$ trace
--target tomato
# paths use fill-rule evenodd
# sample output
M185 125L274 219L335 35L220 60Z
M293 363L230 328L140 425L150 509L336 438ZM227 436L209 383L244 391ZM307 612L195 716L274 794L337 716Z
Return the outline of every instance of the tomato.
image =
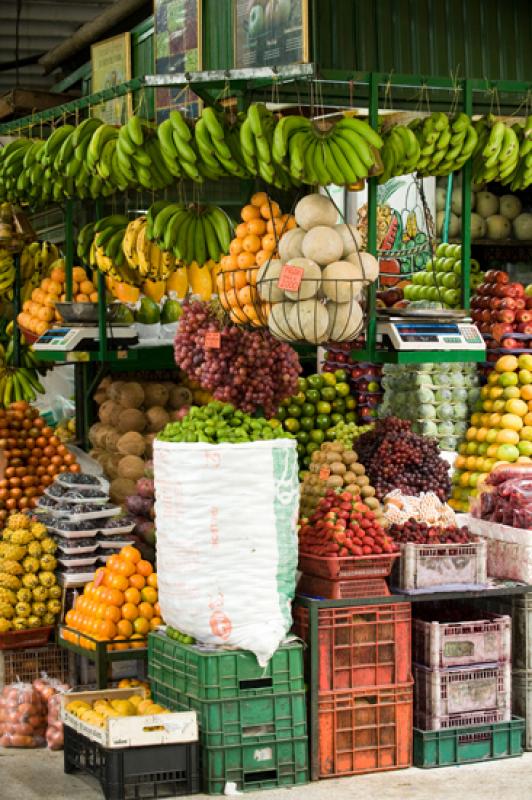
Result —
M37 447L41 448L45 448L46 447L48 443L47 439L43 436L42 435L38 437L37 436L36 443Z
M44 449L44 456L50 458L56 455L56 451L54 447L50 446L46 446Z
M34 421L34 427L42 430L45 426L46 424L44 419L40 417L37 417Z
M11 511L12 510L16 509L18 504L17 500L13 498L11 498L7 500L5 504L7 509Z
M52 435L53 437L54 432L52 428L48 426L44 426L42 430L42 435L46 437L48 440Z

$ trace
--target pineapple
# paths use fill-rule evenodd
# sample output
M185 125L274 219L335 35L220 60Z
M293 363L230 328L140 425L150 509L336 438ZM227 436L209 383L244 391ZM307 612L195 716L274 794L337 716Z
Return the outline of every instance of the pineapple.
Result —
M38 558L42 555L42 551L41 544L37 541L32 541L28 546L27 551L29 556L33 557Z
M23 568L26 573L37 573L40 567L38 559L31 556L27 556L22 563Z
M41 547L43 552L49 554L53 555L57 548L55 541L50 537L45 537L41 542Z
M5 618L0 618L0 634L5 633L13 629L13 623L9 620Z
M0 587L17 591L21 586L21 582L19 578L14 575L12 575L0 572Z
M17 595L12 591L8 589L4 588L0 588L0 602L6 602L13 605L17 602Z
M39 580L36 574L30 573L22 576L22 585L27 588L32 589L39 585Z
M30 616L31 612L31 604L24 602L18 602L15 607L15 612L17 617L26 618Z
M19 589L16 595L16 601L24 602L28 602L28 603L32 601L32 590L28 588L22 587L24 588Z
M49 592L47 588L43 586L39 585L31 590L31 594L34 601L43 602L47 600Z
M20 563L17 561L8 560L4 559L0 559L0 572L9 574L10 575L21 575L24 571Z
M40 618L44 616L47 611L47 605L43 602L36 602L32 604L31 610L34 615Z
M5 542L1 542L0 545L0 558L8 560L21 561L26 554L26 547L20 545L16 545Z
M60 613L61 609L61 603L58 599L53 599L48 601L47 605L47 609L50 614L56 615Z
M16 630L22 630L26 629L27 625L27 621L26 618L21 617L17 617L12 621L13 629Z
M41 557L40 562L40 570L52 572L56 569L57 562L53 555L46 554Z
M60 586L56 585L52 586L48 589L48 597L51 599L58 599L62 597L62 590Z
M39 572L39 580L42 586L49 587L53 586L56 582L55 576L53 572L45 571Z
M56 624L55 623L55 615L48 612L42 617L42 623L44 626L48 626Z
M7 528L3 530L2 535L2 539L4 543L10 543L12 540L13 531L11 531L11 530Z
M10 516L8 520L8 526L14 530L29 530L31 525L31 521L25 514L21 513L15 513Z
M41 627L41 620L38 616L34 615L30 615L27 620L27 627L30 628L36 628Z
M40 541L44 539L47 535L47 528L43 523L37 522L31 525L31 531L33 539Z
M0 602L0 618L10 619L14 617L14 612L13 605L5 602Z
M34 538L33 534L28 530L16 530L12 531L8 540L9 541L14 544L21 545L28 545ZM4 535L4 541L5 539L5 533Z

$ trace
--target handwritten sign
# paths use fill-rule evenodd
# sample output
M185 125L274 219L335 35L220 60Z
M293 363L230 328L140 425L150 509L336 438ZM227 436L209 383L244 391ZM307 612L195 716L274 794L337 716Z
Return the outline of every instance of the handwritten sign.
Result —
M281 268L281 270L278 282L278 288L285 291L297 292L300 287L304 272L304 268L287 264Z
M221 336L220 332L210 331L205 334L205 340L204 344L205 348L216 349L220 349L221 345Z
M328 479L330 475L330 468L328 465L324 465L320 468L319 475L319 479L323 481Z

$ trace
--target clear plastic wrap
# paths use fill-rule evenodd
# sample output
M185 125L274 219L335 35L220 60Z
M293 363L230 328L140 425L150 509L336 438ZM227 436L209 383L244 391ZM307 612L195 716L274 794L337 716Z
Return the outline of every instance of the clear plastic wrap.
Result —
M526 464L509 464L496 467L487 477L486 482L488 485L495 486L505 482L516 478L523 479L532 480L532 465Z
M521 529L532 530L532 477L528 474L531 470L526 468L517 472L516 466L504 466L497 469L497 475L491 474L488 478L479 496L474 503L471 510L472 515L481 519Z
M63 723L60 718L61 695L70 690L70 686L61 683L55 679L49 679L47 675L43 673L40 679L34 681L33 686L36 691L47 705L47 724L45 734L46 743L49 750L59 750L63 748L64 744L64 736Z
M6 747L32 748L44 746L47 726L47 705L44 699L32 684L20 682L5 686L0 697L0 746Z

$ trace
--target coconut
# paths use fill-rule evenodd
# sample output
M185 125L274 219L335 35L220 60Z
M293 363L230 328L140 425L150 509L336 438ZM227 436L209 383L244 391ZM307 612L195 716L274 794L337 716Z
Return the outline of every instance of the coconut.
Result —
M169 390L163 383L146 383L144 386L144 393L145 397L144 402L146 408L149 408L153 406L166 406L169 399Z
M145 451L145 444L144 437L140 433L132 431L122 435L117 442L116 448L119 453L125 455L129 455L142 456Z
M344 249L344 242L340 234L330 227L321 225L313 228L305 235L302 244L303 256L321 265L326 265L336 261L340 260Z
M284 296L283 290L278 288L277 284L279 279L283 264L282 260L273 260L262 265L257 274L257 289L261 299L268 302L275 303L283 300ZM293 233L297 229L293 229L287 233Z
M117 403L112 400L106 400L100 407L98 413L99 419L105 424L114 426L117 424L123 410Z
M131 431L142 433L146 427L146 418L142 411L138 409L121 409L121 411L117 426L118 431L122 434Z
M331 227L335 225L337 221L338 215L337 209L329 198L319 194L311 194L302 198L296 206L294 214L297 225L307 231L318 226L326 226Z
M132 455L126 455L119 460L118 467L118 473L119 477L131 480L136 481L144 475L144 462L142 458Z
M144 391L140 383L132 381L122 385L117 394L117 402L125 408L140 408L144 401Z
M290 265L303 268L302 281L297 291L293 291L285 290L284 295L291 300L303 300L308 299L316 295L321 285L322 272L317 263L307 258L298 258L290 260Z
M329 316L326 307L316 299L312 298L307 300L300 301L294 305L290 313L289 319L289 323L292 329L296 331L298 338L310 343L317 344L323 341L327 338L327 333L329 325Z
M136 482L137 481L121 477L119 477L111 481L110 488L110 498L114 503L122 504L128 496L135 494L136 486Z
M306 231L301 228L293 228L293 229L286 231L280 239L278 248L280 258L283 263L287 263L292 258L297 258L303 255L301 247Z
M168 413L162 406L153 406L146 411L147 429L149 433L153 432L157 433L163 429L169 421L170 418Z
M357 252L357 248L360 251L362 247L362 238L356 226L344 223L335 226L334 230L340 235L344 244L343 251L341 255L341 259L345 259L349 254Z

